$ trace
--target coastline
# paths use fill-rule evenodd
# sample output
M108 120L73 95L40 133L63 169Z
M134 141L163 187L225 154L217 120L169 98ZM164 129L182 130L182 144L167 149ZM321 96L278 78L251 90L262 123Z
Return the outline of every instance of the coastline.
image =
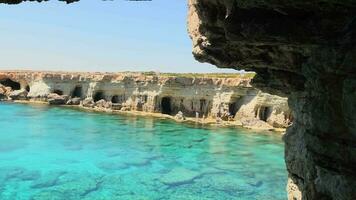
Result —
M293 115L288 106L287 98L282 97L262 92L250 84L253 74L185 74L141 72L97 73L46 72L36 71L0 71L0 99L22 103L45 104L72 107L83 110L141 116L148 116L173 120L179 123L186 123L225 127L240 127L253 130L271 131L283 133L293 120Z
M267 131L274 132L279 134L284 135L286 131L286 128L275 128L269 129L251 126L244 126L241 122L237 121L223 121L217 122L217 120L212 118L201 118L185 117L185 120L178 119L173 116L167 114L138 111L127 111L115 110L104 108L96 107L92 108L79 105L55 105L57 107L68 108L72 108L84 112L88 112L107 113L125 116L129 115L130 116L150 117L169 120L175 121L177 123L195 124L220 127L237 128L247 129L255 131ZM50 105L48 102L32 100L15 100L11 101L7 100L2 102L13 103L25 104L34 105L43 105L53 107L54 105Z

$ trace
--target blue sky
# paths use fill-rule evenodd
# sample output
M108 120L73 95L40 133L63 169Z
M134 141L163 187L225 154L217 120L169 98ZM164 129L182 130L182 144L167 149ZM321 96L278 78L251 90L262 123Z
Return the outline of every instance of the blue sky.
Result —
M34 2L21 4L16 6L0 5L0 39L1 43L0 54L0 69L64 70L77 71L144 71L179 72L233 72L233 70L219 69L209 64L203 64L195 61L191 53L191 42L187 33L186 21L187 11L187 4L185 0L156 0L145 2L136 2L120 0L113 1L84 0L68 5L62 2L54 1L39 4Z

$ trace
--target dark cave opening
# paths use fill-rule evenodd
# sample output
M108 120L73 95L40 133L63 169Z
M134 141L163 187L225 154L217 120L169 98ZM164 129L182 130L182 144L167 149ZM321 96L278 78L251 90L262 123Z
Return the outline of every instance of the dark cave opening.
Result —
M267 121L267 120L271 114L272 112L272 108L270 107L262 106L260 109L259 116L258 116L260 120Z
M26 91L29 92L30 92L30 86L28 84L25 88Z
M163 114L170 114L172 113L171 102L171 98L169 97L163 97L161 101L161 110Z
M74 98L76 97L81 98L82 96L82 87L80 86L76 86L73 91L71 97Z
M120 99L118 95L114 95L111 100L112 103L120 103Z
M93 98L94 102L96 102L103 99L105 100L105 97L104 92L100 91L96 92Z
M21 88L21 87L20 83L14 81L8 78L7 79L1 80L0 83L1 84L7 87L11 87L13 91L14 90L20 90Z
M234 103L230 103L229 106L229 111L230 115L235 116L238 110L237 103L238 102L232 102Z
M205 113L204 112L206 105L206 100L204 99L200 99L200 109L199 109L201 113Z
M235 116L238 111L239 111L242 106L244 102L244 98L242 97L234 97L233 99L232 97L232 101L229 104L229 111L230 115Z

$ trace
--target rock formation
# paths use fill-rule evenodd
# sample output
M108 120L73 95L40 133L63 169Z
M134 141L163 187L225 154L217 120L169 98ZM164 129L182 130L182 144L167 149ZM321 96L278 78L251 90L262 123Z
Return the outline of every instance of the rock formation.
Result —
M240 121L245 127L266 129L279 128L286 128L291 123L292 117L285 98L267 94L251 87L250 82L252 78L250 74L244 75L236 75L225 77L199 75L195 76L182 75L162 75L151 73L74 73L17 71L19 72L0 72L0 89L4 90L3 95L13 100L43 101L53 105L80 105L87 108L97 108L126 111L138 111L167 114L173 116L178 114L177 119L184 119L188 117L208 118L213 119L220 118L226 121Z
M189 0L189 32L193 42L193 53L196 59L202 62L209 62L219 67L252 70L258 73L252 84L263 91L281 95L289 97L289 105L293 111L294 121L284 138L286 143L285 156L289 177L287 190L289 199L349 199L356 199L356 69L356 1L350 0L337 1L333 0L296 1L287 0L283 1L263 0L259 1L235 0Z

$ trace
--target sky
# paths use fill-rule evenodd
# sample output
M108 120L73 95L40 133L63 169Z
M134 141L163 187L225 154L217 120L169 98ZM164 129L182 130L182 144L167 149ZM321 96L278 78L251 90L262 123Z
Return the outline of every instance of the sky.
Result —
M212 65L200 63L194 60L192 53L192 44L187 32L187 2L183 0L126 1L122 0L111 1L89 0L84 0L68 5L64 2L52 1L45 3L27 2L15 6L0 4L0 69L51 70L74 71L106 71L110 72L121 71L149 71L172 72L237 72L229 69L219 69Z

